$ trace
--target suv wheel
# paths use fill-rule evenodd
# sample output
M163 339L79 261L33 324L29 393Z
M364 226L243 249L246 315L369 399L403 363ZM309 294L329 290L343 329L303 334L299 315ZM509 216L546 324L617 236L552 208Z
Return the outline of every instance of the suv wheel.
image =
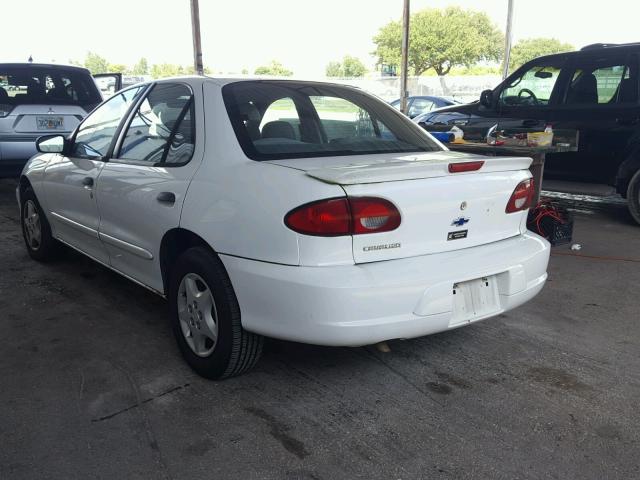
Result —
M35 260L43 262L50 260L56 256L57 250L59 245L52 235L50 226L44 213L32 189L28 188L21 196L21 223L24 241L30 256Z
M627 197L628 207L631 214L635 221L640 225L640 169L634 175L631 180L628 187L627 193Z
M263 344L263 337L246 331L241 326L239 305L228 276L220 259L207 249L200 247L196 247L188 250L179 257L172 271L169 292L169 298L173 329L176 340L183 356L189 365L201 376L212 379L222 379L238 375L253 367L261 355Z

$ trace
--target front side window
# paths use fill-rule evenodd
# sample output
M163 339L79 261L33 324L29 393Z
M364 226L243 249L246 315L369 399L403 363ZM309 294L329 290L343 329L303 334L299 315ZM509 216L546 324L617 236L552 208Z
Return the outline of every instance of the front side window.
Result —
M87 117L81 124L75 138L71 156L86 158L103 158L107 153L117 129L123 117L126 113L134 99L141 91L142 87L136 87L131 89L124 91L112 97L100 106Z
M189 161L192 155L194 147L193 118L193 98L191 90L184 84L161 83L156 85L142 102L136 111L128 127L117 158L124 161L141 162L152 164L183 164Z
M426 135L423 130L379 100L353 88L309 82L274 81L251 81L232 83L223 88L224 101L238 140L247 157L257 160L390 153L403 153L433 151L442 149Z
M577 62L571 74L571 80L566 93L565 104L570 105L599 105L636 102L638 97L638 85L636 75L630 64L622 59L604 58L606 59L582 59Z
M560 72L560 66L546 65L548 66L534 66L524 72L511 81L501 92L499 102L501 106L545 106L549 104L549 101Z

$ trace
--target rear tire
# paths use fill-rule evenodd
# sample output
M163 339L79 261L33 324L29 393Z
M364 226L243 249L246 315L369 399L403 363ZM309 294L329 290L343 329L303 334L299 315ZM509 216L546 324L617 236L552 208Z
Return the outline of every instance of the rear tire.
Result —
M220 259L208 249L201 247L194 247L184 252L178 259L172 269L169 288L169 299L173 331L182 355L193 370L203 377L211 379L223 379L239 375L250 369L256 364L262 353L264 337L246 331L242 328L239 305L228 275Z
M23 238L29 254L32 259L41 262L46 262L52 260L57 256L60 244L53 238L50 225L32 189L28 187L21 195L21 225L23 234Z
M640 224L640 169L634 175L631 180L628 187L627 194L627 201L629 210L632 216L637 223Z

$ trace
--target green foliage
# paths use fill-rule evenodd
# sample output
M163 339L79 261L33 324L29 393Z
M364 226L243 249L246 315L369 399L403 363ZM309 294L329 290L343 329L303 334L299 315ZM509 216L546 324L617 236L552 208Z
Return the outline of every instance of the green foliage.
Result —
M327 64L325 72L327 77L362 77L366 72L366 68L362 61L356 57L346 55L341 62L333 61Z
M341 63L337 61L332 61L327 64L325 71L326 76L329 77L343 77L344 73L343 68Z
M342 65L345 77L362 77L366 72L366 68L362 61L356 57L346 55L343 59Z
M273 59L269 65L257 67L253 74L259 75L263 75L282 76L287 77L293 75L293 72L284 67L281 63Z
M148 75L149 73L149 67L148 62L146 58L142 57L133 67L131 71L132 75Z
M481 61L500 61L503 45L503 35L492 23L488 16L484 13L453 7L449 7L443 10L437 9L426 9L411 15L410 24L409 53L408 63L413 75L420 75L430 69L434 70L437 75L447 75L456 65L469 67ZM393 21L381 28L373 40L376 45L375 54L378 58L378 63L400 65L402 28L400 21Z
M509 67L511 72L530 60L545 55L570 51L575 50L574 46L567 43L563 43L556 39L552 38L533 38L520 40L512 49L510 54Z
M129 70L128 66L123 64L109 64L108 67L108 73L119 73L126 74L130 71Z
M154 64L151 69L151 76L155 79L167 77L178 76L185 75L193 73L193 68L186 68L180 65L165 63L161 64Z
M84 67L90 70L91 74L109 73L109 62L103 57L95 53L89 51L86 56L84 62Z

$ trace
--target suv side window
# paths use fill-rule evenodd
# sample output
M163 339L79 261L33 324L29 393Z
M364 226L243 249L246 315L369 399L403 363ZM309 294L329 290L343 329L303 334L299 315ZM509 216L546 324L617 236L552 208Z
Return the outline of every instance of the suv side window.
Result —
M502 91L499 98L499 106L507 107L514 106L544 106L548 105L555 85L561 70L559 65L537 65L530 68L512 80Z
M116 158L120 161L156 165L162 164L171 165L183 165L190 160L194 150L193 107L193 95L189 87L183 84L163 83L156 85L138 107L127 129L118 154Z
M142 86L123 91L119 94L112 97L91 113L81 124L76 134L72 149L71 156L92 159L98 159L104 157L107 153L117 129L123 117L126 113L135 98L141 90Z
M638 98L638 85L635 67L627 60L623 58L584 58L576 60L570 73L570 80L565 97L565 105L584 105L602 105L632 103L636 102Z

